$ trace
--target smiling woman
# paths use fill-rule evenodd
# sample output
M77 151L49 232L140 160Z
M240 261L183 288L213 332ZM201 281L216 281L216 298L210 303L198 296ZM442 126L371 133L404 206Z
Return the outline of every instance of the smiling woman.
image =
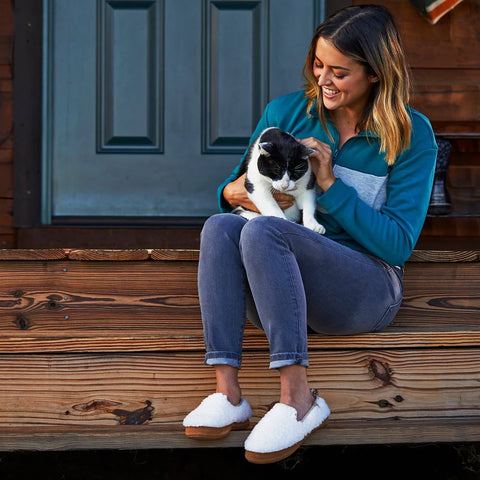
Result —
M313 73L321 90L323 97L323 104L334 119L340 134L340 146L347 140L358 133L357 119L361 118L374 84L379 80L375 74L369 74L364 65L341 53L330 40L320 37L317 42L313 67Z
M316 101L322 125L326 126L326 111L327 109L340 133L340 144L363 130L369 131L380 139L380 151L385 153L388 165L392 165L397 155L408 147L411 133L411 121L406 108L408 104L411 82L400 39L391 15L385 8L372 6L368 9L357 8L355 12L344 11L338 15L335 22L326 22L318 27L312 40L304 67L304 75L307 81L306 93L309 98L309 107ZM338 29L338 24L345 20L345 28Z
M270 349L270 368L280 371L280 400L257 424L245 442L246 459L255 463L269 463L288 457L314 431L324 425L330 411L325 401L309 388L306 374L309 363L307 331L341 335L380 331L392 322L401 304L403 292L403 265L411 254L419 235L427 212L437 148L429 120L407 106L409 84L407 70L395 24L387 9L372 5L348 7L334 14L318 27L312 39L304 67L307 89L278 97L268 104L251 138L251 145L268 127L277 127L292 134L299 142L313 150L309 157L317 189L315 219L326 228L324 236L277 215L256 217L248 221L230 213L235 207L248 207L246 178L239 166L219 187L218 194L222 214L209 217L202 230L198 280L206 349L206 363L215 367L218 391L208 397L184 419L185 435L195 438L222 438L246 423L251 415L250 405L242 396L238 375L242 360L242 344L245 316L266 333Z

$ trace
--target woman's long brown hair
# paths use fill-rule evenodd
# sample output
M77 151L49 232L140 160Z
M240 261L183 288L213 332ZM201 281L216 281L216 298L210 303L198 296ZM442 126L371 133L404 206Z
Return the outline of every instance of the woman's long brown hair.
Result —
M330 42L343 54L364 65L368 74L374 75L379 79L374 85L364 113L357 126L357 131L365 130L367 134L372 134L380 139L380 150L385 153L386 162L392 166L398 155L409 147L411 134L411 121L406 108L408 104L411 84L410 77L399 35L392 16L386 8L376 5L357 5L342 9L330 17L318 27L313 37L303 69L303 74L306 82L305 89L308 100L307 115L316 101L319 117L327 133L325 107L323 106L322 93L317 80L313 74L313 67L317 42L320 37Z

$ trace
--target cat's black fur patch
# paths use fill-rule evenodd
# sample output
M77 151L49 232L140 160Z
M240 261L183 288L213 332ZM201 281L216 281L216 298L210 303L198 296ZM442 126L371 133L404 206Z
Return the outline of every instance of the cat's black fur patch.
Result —
M253 193L254 189L254 185L247 179L245 181L245 187L248 193Z

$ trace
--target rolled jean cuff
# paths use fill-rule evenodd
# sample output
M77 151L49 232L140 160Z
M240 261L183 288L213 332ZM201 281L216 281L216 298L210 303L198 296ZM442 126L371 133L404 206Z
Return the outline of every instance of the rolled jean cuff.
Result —
M296 365L300 365L305 367L309 367L308 354L288 353L284 354L275 354L270 356L270 369L277 369L285 366Z
M205 357L205 364L213 366L214 365L229 365L236 368L240 369L241 365L241 356L228 352L208 352Z

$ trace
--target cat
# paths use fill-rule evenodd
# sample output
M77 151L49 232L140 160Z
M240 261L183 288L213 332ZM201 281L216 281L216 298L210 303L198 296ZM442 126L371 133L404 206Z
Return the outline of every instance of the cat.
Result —
M271 127L262 131L255 141L251 144L235 178L235 180L246 172L245 186L250 199L259 210L260 214L239 206L233 212L249 220L260 215L279 217L295 222L301 221L304 226L320 234L325 234L325 228L315 220L316 200L315 186L316 181L310 165L309 156L315 151L297 142L292 135L276 127ZM294 196L295 203L285 211L280 208L273 195L276 191Z

